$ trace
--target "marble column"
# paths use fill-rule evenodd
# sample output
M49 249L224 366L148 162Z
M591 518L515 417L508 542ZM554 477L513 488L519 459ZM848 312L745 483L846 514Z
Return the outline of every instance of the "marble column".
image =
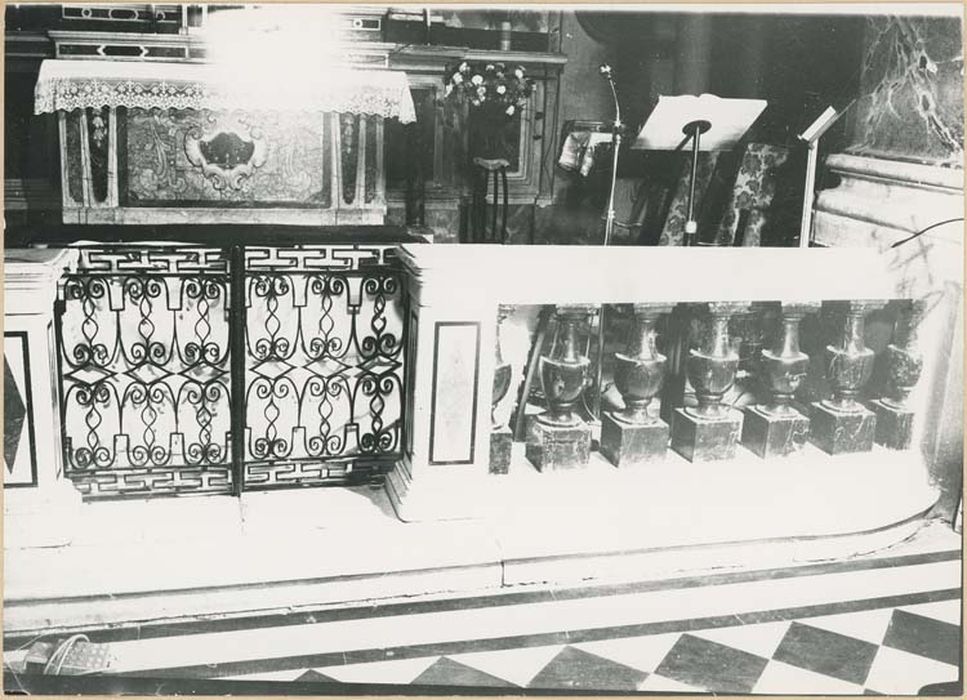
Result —
M698 349L690 349L686 364L686 369L689 381L695 390L698 406L674 409L672 425L671 447L691 462L732 459L741 434L743 418L741 413L723 403L723 397L734 384L739 361L737 349L729 336L729 321L732 316L747 311L749 302L713 302L697 306L701 314L701 335Z
M855 300L830 304L831 310L840 316L843 324L841 334L836 345L827 346L825 355L826 375L833 389L833 397L814 403L811 418L811 440L830 455L872 450L876 419L875 415L858 401L857 397L872 375L875 353L866 346L864 336L866 314L883 307L884 302L869 300Z
M81 509L81 496L64 474L56 338L54 326L54 309L59 279L76 261L76 251L60 249L6 249L5 254L4 313L4 545L8 548L42 547L69 544Z

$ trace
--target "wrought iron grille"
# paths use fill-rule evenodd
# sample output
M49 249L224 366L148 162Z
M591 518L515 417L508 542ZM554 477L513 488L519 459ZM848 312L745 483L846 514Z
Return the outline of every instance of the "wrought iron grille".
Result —
M386 260L389 249L304 246L298 249L268 248L247 249L245 254L246 342L245 352L246 396L245 485L275 486L295 482L306 484L346 475L346 469L377 469L392 462L399 454L401 439L403 336L402 280L399 271Z
M369 480L386 472L400 453L402 423L404 303L400 273L389 246L317 246L221 248L188 246L140 248L113 246L82 248L77 272L62 278L57 318L66 474L90 497L196 492L238 492L243 488L267 488Z

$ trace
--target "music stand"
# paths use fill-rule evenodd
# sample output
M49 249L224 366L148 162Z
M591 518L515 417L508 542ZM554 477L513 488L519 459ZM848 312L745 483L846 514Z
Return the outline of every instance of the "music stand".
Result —
M687 220L685 228L684 246L693 245L697 230L697 223L694 218L694 201L699 151L726 150L734 146L745 134L768 104L765 100L749 99L721 98L710 94L701 95L661 96L631 147L638 150L667 150L678 151L691 141L691 169L687 202Z

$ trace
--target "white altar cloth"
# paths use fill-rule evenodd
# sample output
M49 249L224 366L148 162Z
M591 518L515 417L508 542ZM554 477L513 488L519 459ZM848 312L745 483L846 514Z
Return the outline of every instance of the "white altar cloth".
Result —
M35 89L34 114L85 108L120 107L151 109L185 109L310 111L367 114L385 118L396 118L403 123L416 122L415 111L406 75L400 71L333 68L292 71L273 80L254 80L243 72L218 65L200 64L122 61L44 60Z

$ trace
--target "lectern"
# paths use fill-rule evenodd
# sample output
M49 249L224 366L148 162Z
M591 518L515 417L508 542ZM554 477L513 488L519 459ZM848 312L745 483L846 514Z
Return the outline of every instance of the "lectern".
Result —
M766 101L755 99L727 99L708 94L699 95L660 96L658 102L632 145L633 150L681 150L686 144L691 143L691 169L687 202L687 218L684 240L685 246L694 245L697 232L697 224L694 214L694 204L698 158L700 151L728 150L740 140L766 107Z

